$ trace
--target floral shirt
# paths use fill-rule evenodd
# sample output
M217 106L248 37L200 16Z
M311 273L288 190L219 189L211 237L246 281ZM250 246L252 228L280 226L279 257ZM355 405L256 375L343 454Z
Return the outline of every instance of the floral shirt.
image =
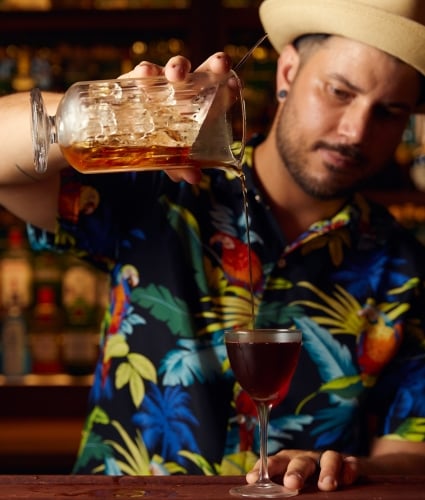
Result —
M253 403L234 381L223 341L224 330L250 323L252 306L246 223L240 178L229 172L205 169L201 184L174 183L162 172L82 175L72 170L63 173L58 230L54 236L29 227L29 233L35 248L51 245L62 250L72 249L111 274L110 305L102 325L100 353L90 397L90 407L75 468L75 473L124 474L243 474L255 463L259 449L256 412ZM425 439L425 303L424 299L425 249L382 208L357 195L331 219L319 221L295 241L287 242L273 215L255 185L252 173L252 154L255 141L246 148L244 167L248 200L255 321L257 327L296 327L302 330L303 343L299 362L287 398L271 411L269 453L284 449L333 449L356 454L367 454L370 435L421 442Z

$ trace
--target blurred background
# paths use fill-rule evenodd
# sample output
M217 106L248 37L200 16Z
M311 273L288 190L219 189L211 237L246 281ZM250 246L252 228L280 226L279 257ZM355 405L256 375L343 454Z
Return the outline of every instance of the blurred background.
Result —
M216 51L225 50L233 56L235 64L263 33L257 14L259 0L32 0L0 0L0 93L27 90L35 85L44 90L63 90L76 81L114 78L127 71L143 59L163 65L172 55L181 54L189 57L195 67L207 57ZM250 110L250 126L262 129L267 120L263 111L274 104L273 91L274 84L273 75L276 54L265 41L244 66L242 75L246 85L246 97Z
M45 252L31 252L28 247L25 226L0 206L0 473L70 473L78 447L92 374L97 355L98 328L107 299L108 284L103 276L79 261ZM43 90L63 91L76 81L115 78L143 60L164 64L172 55L182 54L191 59L194 67L215 51L226 50L237 63L263 33L258 17L259 0L0 0L0 95L31 90L35 85ZM384 173L372 181L368 189L370 195L387 205L396 217L425 243L425 130L423 116L413 116L393 160ZM276 54L266 40L253 54L240 71L247 106L248 134L266 132L275 108L274 77Z

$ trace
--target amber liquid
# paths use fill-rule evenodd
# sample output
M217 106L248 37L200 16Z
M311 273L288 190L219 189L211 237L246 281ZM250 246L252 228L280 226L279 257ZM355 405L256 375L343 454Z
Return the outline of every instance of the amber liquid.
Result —
M241 386L255 402L260 402L275 405L281 401L287 394L297 363L301 345L300 342L226 342L226 348L232 369Z
M144 147L140 146L96 145L90 146L84 143L76 144L66 147L61 147L62 152L68 163L82 173L108 173L129 170L133 171L154 170L160 170L190 167L205 168L226 168L231 167L232 163L191 158L191 147L176 147L154 146Z

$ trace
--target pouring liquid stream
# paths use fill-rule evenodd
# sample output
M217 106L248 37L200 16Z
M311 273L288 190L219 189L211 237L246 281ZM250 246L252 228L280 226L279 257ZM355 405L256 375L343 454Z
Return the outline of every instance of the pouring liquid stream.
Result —
M246 182L246 178L243 172L240 163L234 169L234 171L240 179L243 199L243 208L245 221L247 240L248 262L249 279L250 289L250 303L251 313L250 322L247 326L252 329L255 329L255 299L253 278L252 257L252 253L250 236L250 232L248 196ZM260 37L257 41L245 54L241 59L234 67L234 71L237 72L249 58L252 55L256 48L260 46L262 42L268 38L268 34L267 33Z
M248 261L249 275L250 290L251 310L251 316L250 321L249 328L255 329L255 304L254 285L253 280L252 257L252 253L250 237L250 229L248 209L248 201L246 181L245 175L241 171L239 176L241 183L243 198L243 205L245 221L247 238Z
M249 208L247 187L246 182L246 178L240 166L230 168L237 176L241 182L241 186L243 203L243 210L245 222L248 264L250 301L250 316L249 323L245 326L250 329L255 329L255 300L253 276L252 257L252 253L250 235ZM226 168L229 169L228 165Z

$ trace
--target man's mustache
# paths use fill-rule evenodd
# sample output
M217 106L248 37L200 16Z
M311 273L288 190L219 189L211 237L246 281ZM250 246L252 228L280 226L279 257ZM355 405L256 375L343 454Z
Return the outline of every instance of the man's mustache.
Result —
M322 141L318 141L314 146L313 150L324 149L335 152L346 158L351 160L357 163L361 163L365 161L365 157L358 146L354 145L338 144L330 144L326 142Z

